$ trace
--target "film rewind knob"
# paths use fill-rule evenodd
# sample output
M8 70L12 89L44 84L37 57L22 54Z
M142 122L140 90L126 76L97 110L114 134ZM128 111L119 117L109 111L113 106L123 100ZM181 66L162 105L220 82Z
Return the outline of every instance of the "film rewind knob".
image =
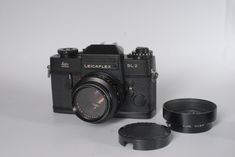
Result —
M73 57L77 56L78 52L78 49L76 48L60 48L62 49L58 49L58 53L61 57L62 58L66 58Z

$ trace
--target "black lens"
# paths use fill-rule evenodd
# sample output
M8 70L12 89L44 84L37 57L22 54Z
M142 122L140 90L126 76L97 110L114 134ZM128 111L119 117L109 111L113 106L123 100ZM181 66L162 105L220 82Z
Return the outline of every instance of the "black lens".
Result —
M75 114L81 119L88 122L96 123L100 123L112 117L113 117L116 112L117 107L118 103L118 95L119 95L112 81L112 79L104 74L97 73L97 74L90 75L83 78L75 87L75 88L73 92L73 109Z
M77 110L78 114L82 116L84 118L91 121L97 120L101 118L104 115L108 108L108 100L104 92L100 89L96 87L91 86L87 86L78 90L74 98L75 103L74 104Z

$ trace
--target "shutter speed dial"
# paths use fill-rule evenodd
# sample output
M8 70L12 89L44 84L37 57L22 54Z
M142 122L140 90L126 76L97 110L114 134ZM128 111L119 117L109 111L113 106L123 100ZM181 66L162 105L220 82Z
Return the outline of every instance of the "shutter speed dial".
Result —
M145 47L137 47L135 51L133 51L131 55L135 58L139 59L148 58L152 57L152 51L148 49L150 48Z

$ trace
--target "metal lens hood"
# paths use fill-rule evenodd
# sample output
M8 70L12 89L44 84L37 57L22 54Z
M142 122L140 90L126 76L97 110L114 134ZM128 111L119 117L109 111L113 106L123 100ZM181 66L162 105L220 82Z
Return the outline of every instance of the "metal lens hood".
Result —
M166 102L163 107L163 116L167 121L167 122L172 130L179 132L188 133L198 133L206 131L212 128L212 124L216 119L217 106L213 103L209 101L205 100L197 99L177 99Z

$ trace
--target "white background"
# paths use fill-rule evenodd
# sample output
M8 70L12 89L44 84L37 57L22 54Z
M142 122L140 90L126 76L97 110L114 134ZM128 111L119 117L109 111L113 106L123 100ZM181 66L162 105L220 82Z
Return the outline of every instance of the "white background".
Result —
M235 157L235 152L235 70L235 2L231 0L163 0L98 0L86 0L82 1L76 0L57 1L42 0L38 1L28 0L16 1L10 0L0 0L0 129L0 157L19 156L25 157L30 156L54 156L58 157L65 156L167 156L192 156L218 156ZM159 73L158 86L158 114L152 119L148 120L124 119L112 120L104 124L94 125L83 122L73 115L56 114L52 112L52 103L50 79L47 78L47 71L46 67L49 63L49 57L54 54L59 47L76 47L81 50L90 44L103 42L110 43L116 42L124 48L127 54L137 46L146 46L153 50L157 60L157 68ZM162 149L151 151L133 151L130 146L122 147L118 142L117 130L123 125L134 122L145 121L165 124L162 115L162 104L167 100L186 97L208 99L218 104L218 119L216 124L210 131L200 134L185 134L172 132L174 138L168 146Z

